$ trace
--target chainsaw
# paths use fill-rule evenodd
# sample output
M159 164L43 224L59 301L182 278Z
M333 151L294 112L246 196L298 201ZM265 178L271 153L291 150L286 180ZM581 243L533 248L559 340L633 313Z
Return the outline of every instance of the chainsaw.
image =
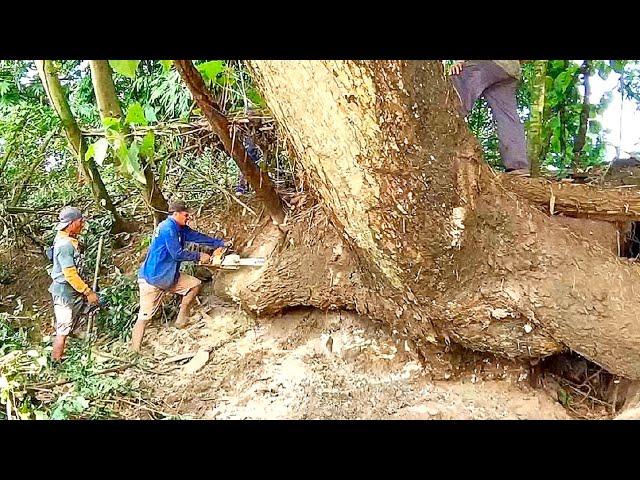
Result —
M255 257L241 258L238 254L230 253L228 247L220 247L215 250L211 256L209 263L203 263L200 265L229 270L237 270L241 267L248 266L258 267L263 266L265 262L264 258Z

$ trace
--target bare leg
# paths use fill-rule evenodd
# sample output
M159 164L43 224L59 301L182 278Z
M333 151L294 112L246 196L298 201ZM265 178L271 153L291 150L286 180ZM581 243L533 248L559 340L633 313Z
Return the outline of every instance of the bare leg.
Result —
M140 302L140 306L137 320L132 330L132 343L131 348L134 352L139 353L146 326L153 317L162 302L163 291L148 284L140 278L139 282Z
M140 352L141 344L145 329L146 325L146 320L139 315L137 321L134 326L132 332L132 347L131 347L134 352Z
M53 345L52 358L55 361L60 361L64 352L66 343L67 335L56 335Z
M175 326L178 328L184 328L187 326L190 313L190 307L197 294L198 294L202 285L198 285L198 286L191 288L187 294L183 298L181 303L179 312L177 316Z

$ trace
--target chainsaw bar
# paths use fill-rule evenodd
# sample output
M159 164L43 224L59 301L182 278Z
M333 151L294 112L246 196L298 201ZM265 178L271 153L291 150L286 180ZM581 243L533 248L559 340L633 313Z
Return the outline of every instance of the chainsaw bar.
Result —
M237 269L241 266L262 266L265 262L265 258L254 257L242 258L238 255L234 254L224 256L220 265L220 268L227 269Z
M247 266L252 267L259 267L264 265L266 259L258 257L252 257L242 258L236 254L224 254L224 250L222 250L211 257L211 260L209 264L201 264L205 266L229 270L237 270L241 267Z

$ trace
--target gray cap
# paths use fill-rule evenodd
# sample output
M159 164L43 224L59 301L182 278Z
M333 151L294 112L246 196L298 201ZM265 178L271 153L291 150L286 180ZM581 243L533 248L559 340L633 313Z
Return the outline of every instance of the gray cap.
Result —
M59 223L55 226L56 230L62 230L65 228L75 220L83 218L82 212L78 208L70 206L67 206L62 209L59 215Z

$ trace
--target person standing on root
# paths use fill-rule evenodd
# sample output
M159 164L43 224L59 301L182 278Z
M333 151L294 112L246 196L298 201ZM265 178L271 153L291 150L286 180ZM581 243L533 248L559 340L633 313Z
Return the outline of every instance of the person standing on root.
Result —
M249 158L258 166L263 157L261 149L257 146L249 136L243 137L242 143ZM249 186L247 181L242 173L240 173L237 185L235 191L237 196L247 193Z
M507 173L525 176L529 175L530 165L526 152L526 143L524 129L517 112L516 90L521 76L520 60L468 60L459 62L451 66L449 73L453 84L461 102L461 112L463 116L467 115L477 100L482 97L487 101L496 123L500 154Z
M80 210L74 207L64 207L59 214L59 222L56 226L57 234L55 238L51 255L53 266L51 271L52 283L48 289L53 299L56 335L53 346L52 357L53 361L61 361L65 348L68 335L77 329L80 315L86 301L93 306L99 303L98 295L80 278L77 268L77 260L79 256L78 242L77 238L84 226L85 220Z
M174 325L178 328L187 327L190 310L190 306L201 288L201 281L193 276L180 272L181 261L189 261L207 263L211 259L209 254L184 249L185 241L215 248L228 246L229 242L203 234L192 229L187 224L192 216L184 202L174 201L169 206L170 216L159 224L144 261L139 271L140 306L137 321L132 330L132 350L139 353L146 325L160 306L163 294L168 292L184 296Z

